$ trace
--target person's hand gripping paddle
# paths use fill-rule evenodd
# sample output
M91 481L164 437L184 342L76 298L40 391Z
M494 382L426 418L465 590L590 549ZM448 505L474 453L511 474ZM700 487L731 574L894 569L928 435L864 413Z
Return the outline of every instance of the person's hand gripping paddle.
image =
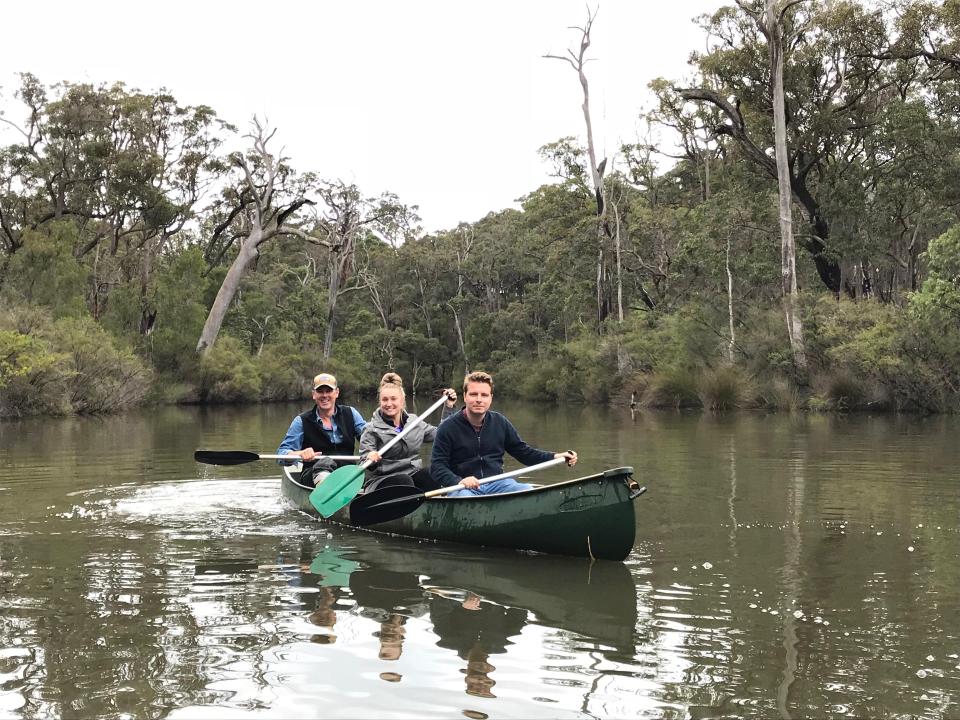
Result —
M404 486L391 486L375 490L362 496L350 507L351 521L353 525L364 526L386 522L405 516L413 512L429 498L449 493L460 489L464 485L459 484L427 492L424 492L414 487ZM567 461L563 458L555 458L545 462L492 476L478 481L482 484L522 474L528 474L559 465Z
M310 504L326 519L351 502L361 489L365 470L374 463L368 460L358 465L341 467L329 474L310 495ZM409 431L449 399L445 393L440 399L426 410L422 415L418 415L409 420L403 430L377 451L381 456L404 437Z

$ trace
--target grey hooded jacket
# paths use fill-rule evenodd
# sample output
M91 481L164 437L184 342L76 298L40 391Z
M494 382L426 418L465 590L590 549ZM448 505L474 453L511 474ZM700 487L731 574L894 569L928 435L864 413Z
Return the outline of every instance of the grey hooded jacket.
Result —
M400 474L412 475L422 468L422 460L419 453L422 445L435 439L437 427L421 420L403 438L387 451L379 463L366 469L364 485L368 485L375 480L391 475ZM396 428L382 417L378 408L367 423L361 436L359 445L361 461L365 461L369 452L377 451L398 434ZM449 408L444 404L441 416L441 422L457 412L457 407ZM417 416L404 413L404 429Z

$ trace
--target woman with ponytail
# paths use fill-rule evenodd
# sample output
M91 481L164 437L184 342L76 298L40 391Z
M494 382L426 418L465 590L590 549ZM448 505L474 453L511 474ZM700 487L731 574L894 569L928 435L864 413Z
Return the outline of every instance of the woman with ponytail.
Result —
M373 464L365 470L364 491L392 485L408 485L426 491L439 487L432 479L428 470L423 468L420 450L424 442L433 442L436 435L437 427L422 421L412 428L408 434L381 456L378 450L403 430L413 417L405 411L405 394L400 376L388 371L381 380L379 390L379 406L365 427L360 439L361 461L372 460ZM446 389L450 398L444 406L441 417L441 422L447 417L454 414L456 405L456 392L452 389Z

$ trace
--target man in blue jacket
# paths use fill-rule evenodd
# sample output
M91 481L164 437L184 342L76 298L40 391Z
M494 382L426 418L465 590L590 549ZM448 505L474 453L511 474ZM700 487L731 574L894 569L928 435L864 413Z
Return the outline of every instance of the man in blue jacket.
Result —
M504 451L527 466L562 457L570 467L577 462L577 454L572 451L554 453L534 448L523 441L510 421L500 413L490 410L493 394L493 378L485 372L472 372L465 377L463 386L465 409L445 420L438 427L431 455L431 475L441 486L464 485L460 490L449 493L448 497L513 492L532 488L528 485L509 478L481 484L480 479L502 473Z

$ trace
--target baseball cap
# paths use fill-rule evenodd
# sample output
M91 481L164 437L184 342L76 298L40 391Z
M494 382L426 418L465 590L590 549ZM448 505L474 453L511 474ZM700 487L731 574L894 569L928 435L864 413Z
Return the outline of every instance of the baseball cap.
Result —
M334 375L327 373L322 373L315 376L313 382L313 389L318 390L322 387L328 387L335 390L338 387L337 380Z

